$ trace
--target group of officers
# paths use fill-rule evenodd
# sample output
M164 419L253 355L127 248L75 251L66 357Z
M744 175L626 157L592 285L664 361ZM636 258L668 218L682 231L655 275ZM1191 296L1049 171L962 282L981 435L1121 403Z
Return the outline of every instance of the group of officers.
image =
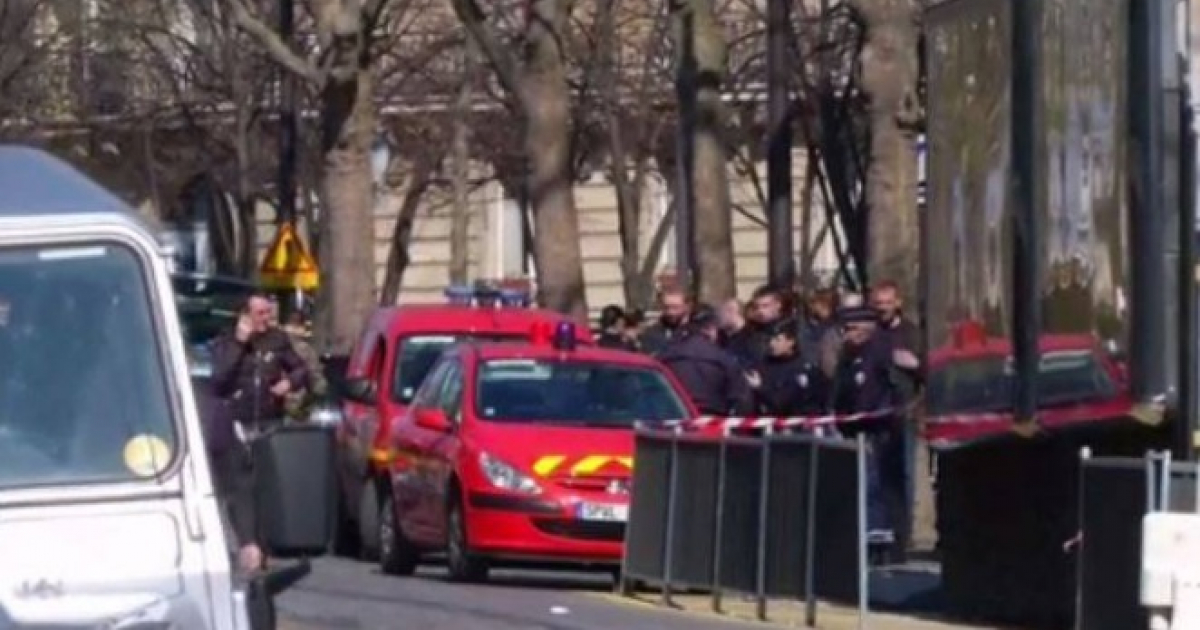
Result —
M868 447L867 484L868 540L880 560L895 561L903 557L911 534L912 478L916 439L911 410L923 381L918 351L918 329L904 316L898 286L887 281L872 288L866 300L860 294L838 294L831 290L818 290L798 300L786 290L770 286L759 287L746 307L734 299L717 307L692 305L685 292L669 288L660 294L661 313L657 322L642 331L620 316L615 306L602 313L600 344L651 353L673 372L702 415L725 417L863 417L867 419L822 426L821 432L849 437L864 433Z
M903 555L910 530L912 457L914 450L908 408L921 384L916 329L903 315L897 286L888 282L872 288L869 305L860 296L821 291L809 295L800 308L793 308L787 292L766 285L755 292L747 309L734 299L718 308L692 305L685 292L669 288L660 294L660 318L647 328L613 306L603 310L599 345L651 353L673 372L701 414L717 416L765 416L780 417L875 414L869 421L836 425L835 432L845 435L866 434L870 450L867 479L869 540L877 549ZM255 295L246 300L233 328L212 341L213 370L199 395L209 453L219 490L226 500L232 535L238 543L238 563L245 572L263 568L264 556L257 544L252 465L247 444L261 431L283 421L298 395L324 389L320 372L301 336L287 326L277 326L277 306L268 295Z

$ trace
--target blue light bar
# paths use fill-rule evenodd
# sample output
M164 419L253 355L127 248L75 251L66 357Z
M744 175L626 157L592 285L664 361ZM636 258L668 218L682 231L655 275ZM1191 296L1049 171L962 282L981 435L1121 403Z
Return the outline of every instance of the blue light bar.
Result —
M444 294L451 304L467 306L471 305L475 295L475 291L472 287L466 286L452 286L445 289Z
M555 327L551 345L557 350L562 351L571 351L575 349L576 343L576 328L574 323L570 321L561 321Z
M532 303L531 295L527 292L516 289L501 289L499 296L502 306L513 308L524 308L529 307Z

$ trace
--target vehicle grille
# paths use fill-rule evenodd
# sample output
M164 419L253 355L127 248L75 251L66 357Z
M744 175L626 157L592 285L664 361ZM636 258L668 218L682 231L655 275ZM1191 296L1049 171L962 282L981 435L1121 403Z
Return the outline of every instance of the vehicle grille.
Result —
M557 519L533 519L534 525L541 531L546 534L566 538L589 541L623 542L625 533L625 523L591 522Z

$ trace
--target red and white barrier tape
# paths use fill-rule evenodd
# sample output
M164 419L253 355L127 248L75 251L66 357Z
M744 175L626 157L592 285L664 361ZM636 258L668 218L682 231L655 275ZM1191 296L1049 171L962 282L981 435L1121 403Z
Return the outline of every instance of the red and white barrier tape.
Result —
M748 416L742 417L702 416L694 419L670 421L664 423L659 427L666 428L698 429L716 427L726 430L765 429L792 429L815 428L846 424L852 424L904 414L911 407L889 407L880 410L850 414L832 414L805 416ZM926 425L967 425L1001 421L1012 418L1003 414L984 413L976 414L947 415L927 418Z

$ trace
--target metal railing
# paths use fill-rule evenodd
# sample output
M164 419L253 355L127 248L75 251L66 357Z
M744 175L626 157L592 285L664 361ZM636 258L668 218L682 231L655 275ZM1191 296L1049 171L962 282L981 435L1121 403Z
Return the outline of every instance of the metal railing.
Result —
M627 597L640 585L660 588L662 604L672 605L673 594L681 589L710 592L713 611L721 612L724 594L752 595L759 620L766 620L768 599L783 598L804 601L807 627L815 627L819 599L858 604L859 627L864 627L869 599L866 500L867 446L862 436L855 440L830 439L806 435L770 434L760 437L706 436L675 431L640 430L636 438L635 467L624 562L618 588Z

